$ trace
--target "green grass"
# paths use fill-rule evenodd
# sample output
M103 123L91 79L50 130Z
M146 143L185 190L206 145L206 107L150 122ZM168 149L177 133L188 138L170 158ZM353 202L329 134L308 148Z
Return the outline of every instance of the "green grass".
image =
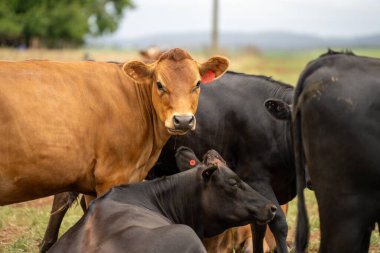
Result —
M50 200L42 200L42 202L35 201L30 203L13 205L0 207L0 253L27 252L38 252L38 246L44 234L49 216L50 210ZM283 81L295 85L299 75L308 62L314 59L327 50L314 50L312 51L290 52L266 52L259 54L250 54L238 52L228 53L227 54L231 61L231 70L248 73L267 75L272 76L274 79ZM8 49L0 49L0 60L20 60L33 58L37 58L68 61L75 60L81 60L85 52L89 52L93 59L105 61L110 60L121 61L125 61L138 58L137 52L104 50L38 50L16 51ZM306 190L306 196L310 222L311 239L310 243L309 252L317 252L319 241L319 223L317 206L314 195L311 191ZM70 209L64 220L61 231L61 234L76 222L81 217L82 213L80 206ZM296 208L296 199L290 203L288 218L289 226L289 238L292 239L294 235ZM371 253L380 252L380 238L378 230L373 233L371 241ZM353 51L359 55L371 56L380 58L380 49L358 49ZM194 58L204 60L207 58L205 54L196 53Z
M44 234L48 222L51 206L49 201L43 201L47 203L40 205L34 206L33 202L27 202L31 204L23 205L15 205L5 206L0 208L0 252L4 253L23 252L38 252L38 248ZM61 234L74 224L81 216L83 212L80 207L74 207L69 210L62 224Z

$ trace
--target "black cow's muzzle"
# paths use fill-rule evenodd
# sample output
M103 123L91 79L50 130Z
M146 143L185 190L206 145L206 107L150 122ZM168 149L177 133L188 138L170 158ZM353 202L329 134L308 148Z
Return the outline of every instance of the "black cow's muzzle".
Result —
M264 213L265 213L264 217L261 219L257 219L256 223L260 225L263 225L268 223L272 220L273 220L276 214L277 210L277 209L276 205L272 204L267 204L264 209L265 209Z

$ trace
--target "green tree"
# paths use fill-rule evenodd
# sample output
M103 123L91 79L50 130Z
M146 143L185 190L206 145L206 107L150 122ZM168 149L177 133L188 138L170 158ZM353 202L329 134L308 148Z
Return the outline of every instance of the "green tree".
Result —
M89 34L95 36L113 32L117 29L119 22L123 15L125 9L129 8L133 8L132 0L0 0L0 43L3 45L17 46L23 44L27 46L32 46L32 44L39 44L39 46L54 47L77 46L84 42L85 35Z

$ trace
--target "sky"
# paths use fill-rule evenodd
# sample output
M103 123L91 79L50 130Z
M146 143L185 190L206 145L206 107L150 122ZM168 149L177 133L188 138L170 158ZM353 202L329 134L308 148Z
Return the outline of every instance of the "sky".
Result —
M219 16L219 32L239 32L250 33L274 31L283 31L314 35L321 37L340 37L347 38L380 33L380 0L219 0L220 11ZM132 39L159 34L195 32L206 32L211 30L211 16L212 0L134 0L136 8L132 10L127 10L118 30L112 37L126 39Z

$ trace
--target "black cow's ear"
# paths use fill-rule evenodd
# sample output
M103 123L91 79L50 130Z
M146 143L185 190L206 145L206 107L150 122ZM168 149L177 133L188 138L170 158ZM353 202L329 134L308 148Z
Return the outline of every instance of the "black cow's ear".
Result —
M176 151L175 156L177 166L180 171L184 171L192 168L200 164L200 162L198 158L196 156L192 149L189 148L184 146L180 146Z
M264 104L269 113L276 119L283 120L291 120L291 105L289 105L283 101L282 100L274 99L269 99L265 101Z
M220 162L226 164L227 164L226 162L219 153L215 150L212 149L208 151L207 152L203 157L203 163L207 165L207 166L209 165L216 164Z
M218 166L216 165L211 165L207 167L202 173L202 177L206 182L209 181L212 175L218 168Z

